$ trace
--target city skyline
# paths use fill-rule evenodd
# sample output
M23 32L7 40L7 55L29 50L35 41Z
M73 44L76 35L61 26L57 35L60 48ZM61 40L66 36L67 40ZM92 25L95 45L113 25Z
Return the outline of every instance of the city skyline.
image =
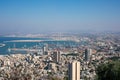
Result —
M120 31L120 4L119 6L120 2L119 0L90 0L68 0L70 1L64 0L0 0L0 34L19 33L36 33L63 32L71 32L90 31Z

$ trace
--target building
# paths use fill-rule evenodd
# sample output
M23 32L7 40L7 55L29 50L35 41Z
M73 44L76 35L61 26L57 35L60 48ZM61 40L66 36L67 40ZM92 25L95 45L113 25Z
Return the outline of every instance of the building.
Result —
M54 63L49 63L49 69L55 71L56 72L57 71L56 64Z
M80 80L80 62L76 61L72 61L74 62L70 62L68 66L69 67L68 70L68 79L71 80Z
M53 54L53 62L58 63L59 63L61 59L61 55L59 51L54 51Z
M86 48L88 49L85 49L85 61L89 61L92 53L92 50L90 48Z
M50 55L50 51L46 51L45 50L44 55Z
M48 50L48 44L45 44L43 47L43 55L46 55L46 53Z

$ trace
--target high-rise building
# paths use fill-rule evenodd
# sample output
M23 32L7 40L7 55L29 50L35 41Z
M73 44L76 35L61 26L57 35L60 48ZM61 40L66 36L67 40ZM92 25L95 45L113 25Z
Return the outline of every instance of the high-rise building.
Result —
M53 62L58 63L59 63L61 59L61 55L59 51L54 51L53 54Z
M70 62L68 66L69 67L68 72L68 79L71 80L80 80L80 62L76 61L72 61L74 62Z
M46 55L46 53L48 50L48 44L45 44L43 47L43 55Z
M88 49L85 49L85 61L89 61L90 59L91 53L92 55L92 50L90 48L86 48Z

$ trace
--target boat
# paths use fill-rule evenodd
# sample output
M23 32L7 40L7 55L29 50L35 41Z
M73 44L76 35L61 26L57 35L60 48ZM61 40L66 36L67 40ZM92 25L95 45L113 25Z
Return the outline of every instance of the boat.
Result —
M4 47L5 45L6 44L0 43L0 47Z

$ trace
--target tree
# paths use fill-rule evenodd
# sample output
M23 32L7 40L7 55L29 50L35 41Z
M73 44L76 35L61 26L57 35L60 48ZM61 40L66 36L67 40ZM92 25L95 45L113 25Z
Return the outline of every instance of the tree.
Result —
M120 62L118 61L110 61L112 62L107 62L109 63L99 65L96 70L97 75L97 79L100 80L120 80Z
M65 75L64 80L68 80L68 77L66 76Z

